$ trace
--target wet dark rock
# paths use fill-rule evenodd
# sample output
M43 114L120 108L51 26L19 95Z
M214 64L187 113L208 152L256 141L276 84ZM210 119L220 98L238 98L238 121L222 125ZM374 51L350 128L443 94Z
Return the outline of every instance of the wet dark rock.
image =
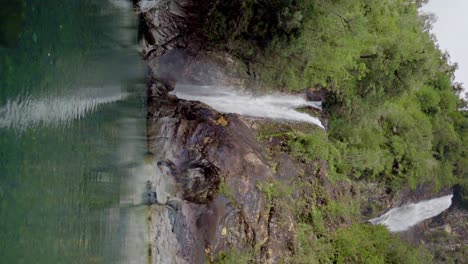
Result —
M464 190L462 186L458 184L454 186L453 191L452 207L457 207L466 210L468 210L468 201L464 197L468 191L468 190Z
M229 200L223 196L219 195L213 200L209 202L204 212L200 216L197 220L197 227L201 230L205 244L208 248L212 248L218 243L219 237L221 239L224 226L224 222L227 214L226 210L229 205Z
M190 2L186 0L180 0L176 1L170 0L161 0L159 1L140 1L137 6L140 13L145 24L143 35L145 36L143 46L145 59L149 59L153 57L157 57L161 56L174 47L183 46L187 44L185 37L188 35L189 29L189 15L186 11L186 7ZM183 32L187 32L187 34L183 34Z
M139 1L137 8L140 18L140 36L142 37L143 55L152 71L152 76L165 80L170 79L192 84L205 85L243 85L251 87L258 85L259 81L245 73L245 63L234 59L229 53L218 49L215 53L210 49L205 36L198 36L196 28L205 22L206 15L211 9L213 3L201 1L183 0L160 0L158 1Z
M207 85L234 86L241 87L248 84L251 80L248 76L240 72L240 62L232 59L229 54L221 52L217 53L212 53L200 51L188 51L185 49L174 49L161 56L151 60L150 65L158 65L153 68L153 75L161 79L176 79L180 84L203 85Z
M306 90L306 98L310 101L315 101L324 102L328 95L329 91L326 89L322 87L317 87L315 88L310 88Z
M172 175L177 175L178 173L177 167L176 166L172 161L168 160L160 160L162 161L158 161L157 164L158 168L164 173L163 171L166 169L167 169L169 174Z
M150 191L146 194L148 194L148 205L156 204L158 203L157 198L157 193L153 191Z
M176 81L173 79L162 79L151 77L150 76L148 83L148 98L157 97L167 97L169 94L169 92L173 91L175 86Z
M435 255L434 263L466 263L466 255L468 252L468 211L462 208L452 207L438 216L424 221L410 230L400 234L401 238L417 246L423 246L430 250Z
M247 125L237 115L224 115L201 103L181 100L167 94L167 82L157 83L157 79L150 87L147 110L148 151L154 153L163 153L165 158L156 163L164 177L173 179L176 184L176 192L182 199L182 210L171 212L176 215L173 230L179 246L184 249L183 259L190 263L204 263L205 259L198 256L215 257L217 253L230 247L251 249L256 245L262 245L267 239L268 209L263 195L256 187L257 181L263 181L274 175L268 165L265 152ZM221 183L229 197L220 196L219 191ZM156 248L164 246L162 241L154 244ZM166 249L160 248L154 251L157 252Z

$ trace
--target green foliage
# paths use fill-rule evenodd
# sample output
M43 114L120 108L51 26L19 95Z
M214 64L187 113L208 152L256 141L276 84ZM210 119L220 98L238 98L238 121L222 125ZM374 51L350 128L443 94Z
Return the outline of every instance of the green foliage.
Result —
M269 180L271 181L262 182L258 182L256 186L259 190L260 191L266 195L267 201L271 202L276 198L285 197L289 197L292 195L293 191L293 186L286 185L276 180Z
M384 92L395 94L402 92L415 82L414 75L426 73L437 58L432 56L435 50L432 39L428 34L421 32L426 23L418 17L417 6L403 0L393 1L389 0L381 1L356 0L352 1L303 0L297 1L237 0L216 2L198 33L208 39L207 45L213 48L226 50L247 63L251 71L270 85L291 90L301 89L319 83L342 91L351 90L360 93L370 93L382 96Z
M247 251L242 251L237 249L234 249L227 251L219 253L219 254L215 262L215 263L224 264L246 264L251 262L252 256L251 252Z
M435 115L436 114L440 111L440 107L439 104L441 100L440 96L432 87L428 86L424 86L423 89L419 90L416 94L416 96L419 101L421 109L424 113L431 115Z
M324 236L317 237L313 227L307 224L300 224L297 229L298 233L298 244L297 253L290 262L293 263L390 263L431 263L433 256L426 250L422 248L417 248L403 242L396 236L392 234L384 227L365 224L355 224L349 227L339 228L332 233L329 233Z
M432 259L429 253L421 249L414 248L402 242L396 237L388 232L384 227L361 224L359 225L354 225L348 228L343 228L336 231L331 237L334 250L334 254L333 259L334 263L421 263L430 263Z
M222 180L219 185L218 188L218 193L222 195L228 199L234 204L237 204L235 197L235 190L230 187L226 184L225 180Z
M460 173L463 139L466 128L466 116L460 114L459 106L466 104L459 100L460 86L452 83L456 64L451 64L450 57L439 50L427 29L431 21L429 16L420 16L417 9L422 4L399 0L372 1L368 0L339 1L313 0L291 1L238 0L215 2L213 11L200 30L208 35L212 48L222 48L245 62L249 73L253 73L269 86L291 90L301 89L319 84L330 89L331 95L324 106L330 114L329 137L323 133L303 135L291 135L290 149L293 154L307 160L327 160L330 165L330 176L346 175L351 178L381 181L395 189L432 182L435 188L441 188L460 181L462 177Z
M248 72L260 78L266 85L285 90L296 90L320 84L331 91L324 108L330 113L329 134L291 135L290 149L293 154L307 160L326 160L330 163L330 176L345 175L356 179L377 180L395 189L408 186L414 187L423 183L432 183L436 189L462 181L462 160L466 155L463 149L466 136L467 118L460 106L467 105L457 97L461 90L460 85L452 82L457 65L450 62L450 57L440 51L434 42L434 38L428 31L432 16L421 16L418 12L421 2L385 0L381 1L365 0L344 1L311 0L291 1L238 0L216 2L206 22L200 29L201 34L207 34L211 48L225 50L246 63Z
M460 183L461 188L461 192L462 198L461 196L462 201L462 205L466 208L468 208L468 157L464 156L457 165L458 166L457 171L462 175Z
M290 152L297 157L307 161L313 161L324 160L328 161L329 168L328 172L329 180L336 181L342 178L348 168L346 163L343 161L342 154L333 143L328 140L327 135L324 131L317 131L312 134L290 134Z
M337 201L332 200L325 206L324 206L322 210L325 214L328 223L332 223L340 221L345 222L353 222L360 218L360 208L358 203L354 200L347 197L345 199L341 199Z
M462 194L467 200L468 186L468 125L467 102L460 99L461 85L453 82L457 65L450 62L450 57L440 51L428 29L431 25L431 16L419 14L418 9L424 1L392 0L303 0L295 1L237 0L233 1L217 1L201 31L206 35L212 49L220 49L245 62L248 73L260 79L270 88L293 91L318 86L326 88L330 91L323 108L329 115L329 131L306 134L290 133L287 137L290 153L306 162L324 160L328 162L328 178L333 180L354 179L380 182L393 190L410 187L414 188L423 183L431 184L436 190L456 184L462 185ZM332 200L326 190L312 182L302 182L309 196L296 201L297 215L301 223L298 227L298 250L292 263L428 263L432 260L428 253L405 245L382 227L342 224L358 221L360 206L343 196ZM275 198L280 192L275 184L266 183L258 186L270 200ZM317 200L324 200L321 206L316 206Z
M285 263L415 263L431 263L432 255L423 248L417 248L401 241L399 237L391 233L384 227L361 223L361 218L359 201L353 198L351 194L343 194L339 197L332 198L325 188L316 181L302 183L301 189L308 194L296 200L298 223L296 227L297 236L295 254L290 259L286 259ZM323 201L318 205L317 200ZM339 188L337 183L335 188Z
M320 132L312 134L299 134L294 137L290 142L290 148L292 153L297 156L303 157L310 160L329 160L330 154L330 149L331 145L327 144L327 137L326 133Z
M246 0L238 0L234 1L222 1L215 3L207 23L202 29L207 35L212 42L223 42L231 46L237 42L247 42L250 47L265 49L269 46L281 47L297 36L303 26L302 23L303 18L308 15L308 9L304 1L298 1L288 0L284 1ZM234 49L239 47L235 45Z

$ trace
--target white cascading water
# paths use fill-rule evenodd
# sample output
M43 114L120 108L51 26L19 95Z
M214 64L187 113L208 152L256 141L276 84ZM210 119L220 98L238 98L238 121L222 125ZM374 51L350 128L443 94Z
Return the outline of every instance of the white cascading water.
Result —
M99 105L110 103L124 99L128 95L119 87L107 87L105 88L94 88L80 89L75 91L71 94L62 96L50 96L40 99L34 99L31 97L21 98L7 101L6 105L0 108L0 128L10 128L23 130L43 124L50 125L58 125L72 120L79 119L87 114L96 110Z
M212 86L177 85L174 93L177 97L182 99L200 101L212 107L218 111L226 113L234 113L251 117L265 118L303 122L314 124L324 129L324 127L319 119L298 111L296 109L302 107L312 107L321 110L321 102L314 102L308 101L299 96L279 94L275 94L260 96L254 96L225 87Z
M140 12L145 13L145 12L149 12L152 9L157 8L160 3L159 2L159 1L144 0L140 0L138 4Z
M375 224L380 224L384 225L392 232L403 232L423 221L429 219L438 215L449 208L451 206L453 194L429 200L422 201L418 203L404 205L400 207L392 209L383 215L379 217L369 220L370 223Z

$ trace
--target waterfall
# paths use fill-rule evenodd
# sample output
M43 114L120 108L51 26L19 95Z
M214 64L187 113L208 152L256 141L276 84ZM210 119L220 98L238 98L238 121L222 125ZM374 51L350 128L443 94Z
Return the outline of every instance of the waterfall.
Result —
M400 232L405 231L423 221L429 219L438 215L449 208L451 206L453 194L441 197L410 204L404 205L400 207L391 209L391 210L379 217L369 220L370 223L375 224L380 224L384 225L392 232Z
M272 119L293 121L310 123L318 126L324 128L320 120L307 114L295 110L301 107L312 107L321 110L321 102L314 102L308 101L299 96L279 94L275 94L260 96L253 96L247 93L234 90L226 87L212 86L177 85L174 94L181 99L200 101L212 107L218 111L226 113L234 113L251 117L268 118Z

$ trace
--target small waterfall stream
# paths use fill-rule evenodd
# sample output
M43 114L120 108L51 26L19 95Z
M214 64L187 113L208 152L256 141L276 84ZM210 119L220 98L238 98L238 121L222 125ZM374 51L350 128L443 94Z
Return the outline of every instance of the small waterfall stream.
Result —
M441 197L423 201L416 203L408 204L392 209L386 213L379 217L369 220L370 223L375 224L380 224L384 225L392 232L402 232L407 230L421 222L436 216L448 209L451 206L453 194Z
M220 112L229 113L234 113L251 117L265 118L303 122L314 124L322 128L325 128L319 119L308 114L295 110L302 107L310 107L321 110L321 102L314 102L308 101L299 96L279 94L275 94L259 96L253 96L247 93L234 90L227 87L200 86L188 85L177 85L175 91L175 95L182 99L200 101L207 104Z

